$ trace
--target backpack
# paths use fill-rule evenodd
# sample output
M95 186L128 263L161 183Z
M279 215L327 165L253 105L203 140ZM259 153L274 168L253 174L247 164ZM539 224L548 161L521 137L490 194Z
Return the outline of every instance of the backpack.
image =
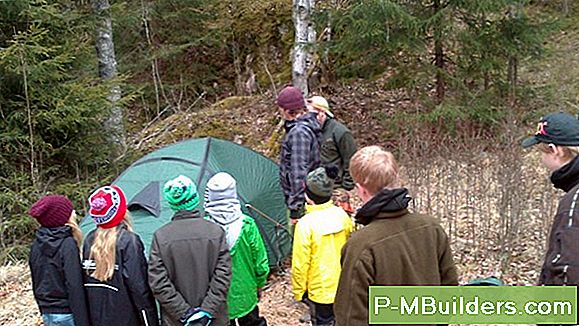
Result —
M489 276L491 277L482 278L478 278L472 279L464 286L506 286L506 285L503 281L498 278L494 276Z

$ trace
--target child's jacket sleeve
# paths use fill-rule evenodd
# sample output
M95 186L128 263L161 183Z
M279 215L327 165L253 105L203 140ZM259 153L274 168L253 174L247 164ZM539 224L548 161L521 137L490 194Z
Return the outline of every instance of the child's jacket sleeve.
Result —
M259 232L258 228L253 219L249 219L251 224L250 233L250 242L252 251L252 255L254 262L257 288L261 288L266 284L267 278L269 274L269 264L267 252L261 235Z
M83 282L83 278L79 250L75 240L71 238L63 242L62 251L63 270L70 308L74 319L75 325L82 326L90 326L86 297Z
M308 275L310 266L311 247L309 231L306 227L305 228L302 220L295 225L292 257L292 288L294 299L300 301L307 290Z
M132 300L138 311L140 319L143 325L155 326L159 324L158 315L154 298L148 284L147 263L144 253L144 247L142 242L136 234L132 234L132 238L125 249L125 253L123 257L123 277L127 285Z
M369 250L360 253L354 250L349 250L349 245L347 242L342 249L342 270L334 303L335 320L341 320L340 325L368 325L368 286L375 284L375 278L376 272L374 258Z
M353 231L354 227L352 220L349 216L345 216L344 219L344 230L346 234L346 236L348 239Z

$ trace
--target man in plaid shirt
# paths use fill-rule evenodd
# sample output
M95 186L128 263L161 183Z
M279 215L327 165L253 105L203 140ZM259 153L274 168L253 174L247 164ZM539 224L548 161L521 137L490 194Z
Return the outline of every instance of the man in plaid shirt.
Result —
M280 154L280 182L293 224L303 215L305 198L305 180L308 173L320 165L320 153L321 127L314 113L309 113L301 90L292 86L288 86L281 91L277 99L277 103L282 117L285 121L285 126L286 133L283 139Z

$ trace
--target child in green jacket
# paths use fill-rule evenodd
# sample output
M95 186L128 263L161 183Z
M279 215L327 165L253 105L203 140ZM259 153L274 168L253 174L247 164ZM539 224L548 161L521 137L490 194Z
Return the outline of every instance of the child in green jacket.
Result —
M242 213L236 190L236 181L231 175L223 172L215 174L208 182L206 191L205 208L207 219L216 223L224 229L232 261L232 275L231 284L228 294L228 304L230 325L248 326L253 325L265 326L267 323L264 317L260 317L257 304L258 300L258 290L265 285L269 272L269 267L267 255L263 240L253 219Z

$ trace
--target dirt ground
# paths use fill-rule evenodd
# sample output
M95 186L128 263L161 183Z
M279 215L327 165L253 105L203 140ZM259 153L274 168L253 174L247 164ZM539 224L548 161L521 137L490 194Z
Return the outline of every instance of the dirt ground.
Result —
M31 287L30 274L27 266L23 264L7 266L0 268L0 325L23 326L39 326L43 325L41 317L33 297ZM260 312L265 316L270 326L304 326L309 324L304 323L300 323L299 318L308 313L305 305L292 300L291 289L291 284L289 274L283 275L271 275L268 285L263 291L261 300L259 304Z
M38 309L32 293L30 273L27 265L23 264L5 266L0 268L0 325L27 326L38 326L43 325ZM283 275L272 275L267 286L262 293L262 298L259 306L262 313L268 320L270 325L300 325L298 318L308 311L302 303L293 302L291 292L291 285L289 274Z

